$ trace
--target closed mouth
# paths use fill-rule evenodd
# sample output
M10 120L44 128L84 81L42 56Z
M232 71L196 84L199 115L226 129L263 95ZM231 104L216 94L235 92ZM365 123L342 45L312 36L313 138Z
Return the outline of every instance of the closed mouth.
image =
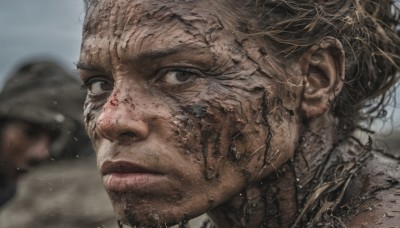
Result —
M156 190L164 185L166 178L163 174L152 169L139 165L126 161L105 161L101 167L101 173L103 176L103 182L105 187L107 191L118 192L146 192L150 189Z
M160 173L151 169L126 161L106 161L102 164L101 169L101 174L104 176L113 173L125 174L132 173L143 173L156 174L160 174Z

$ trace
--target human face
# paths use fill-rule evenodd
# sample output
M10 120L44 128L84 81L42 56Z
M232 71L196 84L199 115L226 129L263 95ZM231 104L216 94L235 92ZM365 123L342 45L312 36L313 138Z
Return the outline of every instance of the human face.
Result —
M49 154L50 138L49 134L42 129L35 125L16 120L12 120L5 123L2 127L0 137L0 149L1 147L0 156L0 174L6 179L10 181L16 180L20 174L26 173L32 166L48 158Z
M141 226L157 226L174 223L197 216L223 203L249 185L271 173L292 156L298 131L298 118L293 114L298 104L295 98L299 93L296 86L289 90L288 86L299 82L285 83L279 81L288 79L274 73L271 63L264 55L267 48L262 40L257 38L240 37L235 31L235 21L226 19L233 17L223 12L223 3L219 1L192 1L185 3L170 1L145 1L103 0L94 8L90 9L85 21L80 61L78 67L81 78L89 91L85 106L86 127L97 154L97 163L103 178L103 182L118 216L124 223Z

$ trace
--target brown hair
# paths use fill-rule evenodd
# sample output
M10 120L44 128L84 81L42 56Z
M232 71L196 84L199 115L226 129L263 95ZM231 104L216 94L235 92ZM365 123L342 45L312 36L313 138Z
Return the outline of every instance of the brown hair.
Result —
M234 3L242 12L241 30L248 34L263 36L273 49L276 58L280 60L297 57L312 45L327 36L336 37L343 45L346 55L345 78L345 84L342 92L338 95L334 105L334 113L340 119L339 127L344 136L358 128L361 121L371 124L375 119L386 117L386 106L395 101L394 96L396 84L399 78L400 64L400 2L396 3L392 0L332 0L328 1L304 0L249 0L245 3Z

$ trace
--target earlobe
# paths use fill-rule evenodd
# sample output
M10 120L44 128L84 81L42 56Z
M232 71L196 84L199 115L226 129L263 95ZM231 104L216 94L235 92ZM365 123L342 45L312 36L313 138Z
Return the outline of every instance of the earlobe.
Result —
M303 54L299 61L304 78L303 81L303 91L301 103L301 109L304 115L308 118L314 118L319 116L329 110L335 97L338 95L343 85L344 77L344 61L345 57L343 48L340 42L336 39L332 37L325 37L319 42L313 45L307 52Z

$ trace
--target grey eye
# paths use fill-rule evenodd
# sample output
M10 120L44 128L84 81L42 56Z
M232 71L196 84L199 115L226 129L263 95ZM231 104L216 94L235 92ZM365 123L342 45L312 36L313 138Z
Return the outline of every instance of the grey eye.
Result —
M108 92L113 90L113 83L107 80L98 78L96 78L89 80L86 84L86 86L88 89L91 95L95 95L93 96L104 94L102 93Z
M169 84L174 85L182 84L188 81L194 77L195 75L194 73L186 71L170 70L172 71L167 71L162 77L162 81Z

